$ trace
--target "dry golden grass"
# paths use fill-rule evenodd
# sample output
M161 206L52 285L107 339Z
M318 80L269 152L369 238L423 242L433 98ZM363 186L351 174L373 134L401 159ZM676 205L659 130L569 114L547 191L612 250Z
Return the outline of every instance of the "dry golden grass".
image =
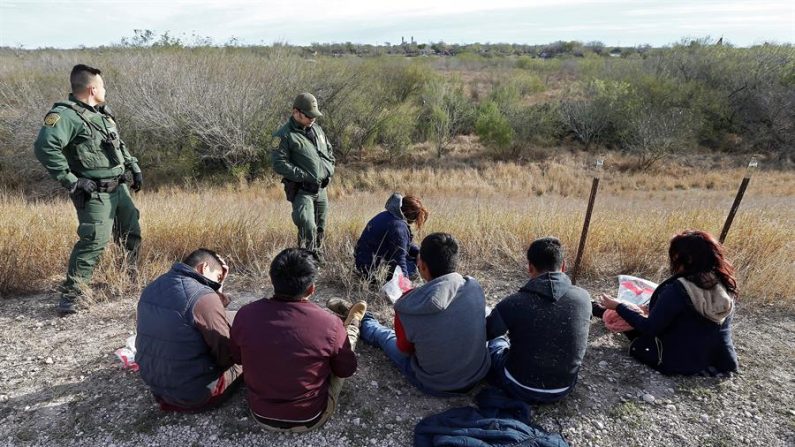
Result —
M488 271L519 271L523 266L524 249L533 238L556 234L568 248L569 263L573 263L592 175L576 157L524 166L513 163L485 163L481 166L434 167L432 163L416 169L397 167L341 170L330 191L332 203L328 243L328 264L323 275L349 288L358 287L350 275L353 246L366 221L381 209L390 190L421 194L432 216L424 232L445 231L454 234L463 244L463 271L478 274ZM275 181L256 184L209 188L199 186L140 193L135 199L141 211L144 243L139 279L135 285L124 272L118 247L111 246L95 274L94 295L102 297L135 292L148 281L165 271L170 264L201 245L223 252L235 270L258 278L266 276L270 259L283 248L296 243L289 205ZM604 172L583 262L581 278L591 281L627 272L658 280L665 276L667 242L673 234L689 227L719 233L743 172L737 169L725 169L702 175L695 169L680 167L651 174ZM758 302L793 301L791 284L795 284L795 176L790 172L771 171L755 174L727 242L728 255L737 268L742 298ZM29 293L50 289L62 279L70 248L76 239L74 210L65 199L31 201L7 194L0 194L0 294Z

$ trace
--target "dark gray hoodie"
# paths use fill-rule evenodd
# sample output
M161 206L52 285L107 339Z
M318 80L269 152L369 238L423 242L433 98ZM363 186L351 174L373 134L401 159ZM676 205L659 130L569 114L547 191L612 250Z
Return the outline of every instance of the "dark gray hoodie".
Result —
M490 358L487 350L485 316L485 295L480 285L473 277L464 277L456 272L436 278L399 299L394 306L409 342L414 344L415 351L412 357L412 367L418 380L429 388L440 391L448 391L464 389L476 383L485 377L490 367Z
M510 354L506 366L512 377L527 387L542 389L555 389L570 387L575 381L586 351L592 309L588 292L573 285L564 272L549 272L530 280L516 293L499 302L487 319L488 338L491 339L507 333L511 344Z

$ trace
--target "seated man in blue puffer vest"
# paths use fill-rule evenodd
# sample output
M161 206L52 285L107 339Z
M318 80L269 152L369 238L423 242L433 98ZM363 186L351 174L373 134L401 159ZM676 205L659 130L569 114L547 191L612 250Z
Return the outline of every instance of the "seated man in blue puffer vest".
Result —
M212 408L221 403L232 391L231 385L242 375L242 367L234 364L229 347L230 322L225 309L230 300L221 290L229 270L223 259L211 250L200 248L189 255L183 262L174 264L171 270L158 278L144 289L137 308L136 360L139 365L142 379L150 388L163 411L197 412Z

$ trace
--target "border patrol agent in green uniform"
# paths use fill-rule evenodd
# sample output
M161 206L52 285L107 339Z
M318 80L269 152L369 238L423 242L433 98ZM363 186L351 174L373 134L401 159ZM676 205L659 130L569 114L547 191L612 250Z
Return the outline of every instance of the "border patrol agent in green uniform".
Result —
M61 288L61 297L57 310L62 315L76 313L75 301L81 294L81 288L90 280L96 263L113 233L125 246L131 266L135 264L141 241L138 211L134 205L126 182L135 191L140 190L143 180L136 158L132 157L118 134L118 128L112 115L105 105L105 89L100 70L82 64L74 66L70 78L72 93L67 101L55 103L47 115L34 145L35 155L53 178L70 191L70 196L75 206L79 223L77 231L79 238L71 253L66 279ZM131 178L125 175L125 170L131 171Z
M321 127L315 123L316 118L324 115L318 109L316 97L309 93L302 93L295 98L290 120L272 135L280 138L280 145L272 151L272 164L274 171L282 176L286 194L293 207L292 218L298 229L298 246L309 249L320 255L325 232L328 208L327 187L334 173L335 163L332 146Z

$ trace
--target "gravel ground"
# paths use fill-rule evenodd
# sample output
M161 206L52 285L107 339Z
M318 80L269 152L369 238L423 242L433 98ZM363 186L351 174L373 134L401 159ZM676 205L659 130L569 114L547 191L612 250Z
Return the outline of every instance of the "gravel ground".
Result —
M403 380L381 352L361 343L358 348L360 369L344 386L339 411L322 430L302 435L278 435L262 431L248 416L242 390L216 411L198 415L167 414L160 412L136 373L121 368L113 353L133 332L136 297L124 297L91 306L89 310L61 320L52 310L57 298L54 294L0 299L0 445L149 446L232 446L264 445L297 446L411 446L414 426L423 416L471 403L471 398L440 399L423 396ZM575 393L559 404L533 408L535 421L549 430L561 431L572 446L795 446L795 319L792 312L770 307L760 309L740 305L735 322L735 340L743 372L729 379L665 377L632 361L625 353L628 344L623 337L606 332L600 321L593 321L588 351ZM493 274L482 282L492 304L524 283L520 276ZM234 307L268 293L267 288L244 287L241 282L228 285L227 291L242 290ZM334 288L321 282L316 300L322 303L333 294ZM371 305L382 320L391 321L391 312L385 304ZM607 288L592 284L591 292Z

